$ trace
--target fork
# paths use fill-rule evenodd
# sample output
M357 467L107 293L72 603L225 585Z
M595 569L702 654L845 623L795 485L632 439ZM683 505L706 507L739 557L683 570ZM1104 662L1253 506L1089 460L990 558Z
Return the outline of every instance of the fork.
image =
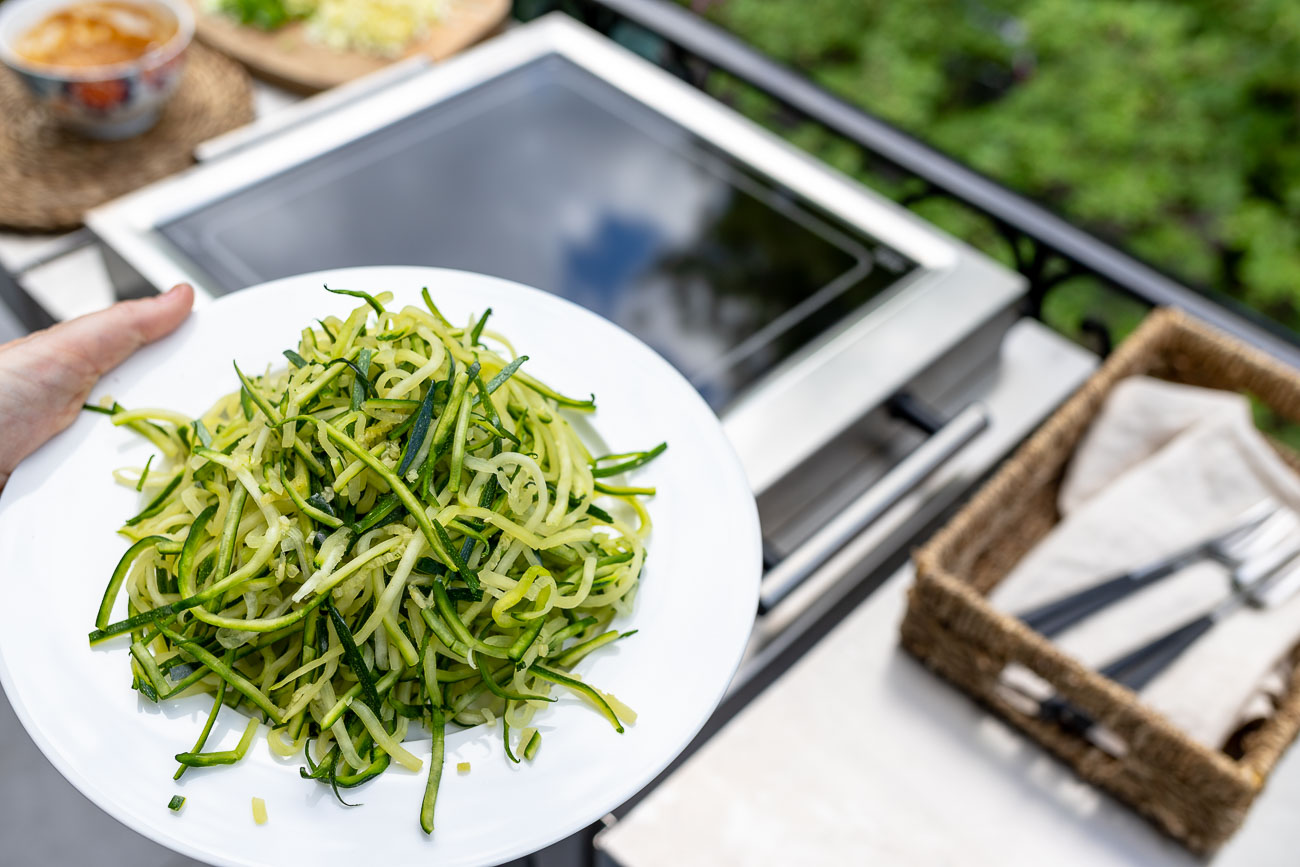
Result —
M1046 637L1052 637L1105 608L1144 588L1152 585L1201 560L1214 560L1233 570L1300 529L1294 514L1270 500L1265 500L1242 513L1230 528L1214 536L1153 562L1036 607L1018 615L1024 623Z
M1232 569L1230 573L1231 593L1213 608L1103 666L1098 673L1138 693L1219 622L1246 606L1258 609L1275 607L1300 592L1300 566L1294 565L1300 557L1300 541L1293 537L1281 540ZM1040 702L1038 714L1041 719L1054 721L1079 734L1088 734L1095 723L1090 717L1058 695Z

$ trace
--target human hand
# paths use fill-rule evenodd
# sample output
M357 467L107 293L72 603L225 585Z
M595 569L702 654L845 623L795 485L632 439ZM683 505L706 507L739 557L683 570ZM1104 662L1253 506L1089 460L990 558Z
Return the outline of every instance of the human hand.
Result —
M16 464L74 421L97 380L141 347L172 332L186 317L194 302L193 288L181 283L164 294L151 298L120 302L104 310L71 320L0 346L0 431L0 489L5 485Z

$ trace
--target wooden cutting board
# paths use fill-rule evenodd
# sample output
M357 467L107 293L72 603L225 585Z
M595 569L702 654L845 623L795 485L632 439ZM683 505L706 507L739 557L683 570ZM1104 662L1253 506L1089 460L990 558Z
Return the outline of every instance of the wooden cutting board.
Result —
M310 41L304 23L296 22L274 31L265 31L239 24L231 18L200 12L198 0L190 0L197 19L196 34L202 42L245 65L254 75L288 89L303 93L313 93L330 88L379 69L401 58L384 58L353 51L341 51ZM404 56L423 52L436 61L444 59L483 39L501 26L510 10L510 0L448 0L446 16L431 28L427 38L411 47Z

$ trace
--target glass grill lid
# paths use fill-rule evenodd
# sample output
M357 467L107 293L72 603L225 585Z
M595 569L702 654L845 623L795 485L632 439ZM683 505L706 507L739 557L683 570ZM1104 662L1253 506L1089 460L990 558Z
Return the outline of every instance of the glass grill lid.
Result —
M304 271L369 264L431 265L483 272L539 287L588 307L637 335L676 365L717 411L796 350L856 313L916 267L906 257L771 181L744 163L567 59L554 55L540 58L268 179L160 225L161 233L207 273L219 293Z

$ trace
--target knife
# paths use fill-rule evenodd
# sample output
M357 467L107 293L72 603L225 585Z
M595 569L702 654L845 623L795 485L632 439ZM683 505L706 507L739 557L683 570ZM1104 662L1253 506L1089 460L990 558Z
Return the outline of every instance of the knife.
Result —
M1247 510L1226 530L1150 563L1026 611L1019 616L1024 623L1046 637L1052 637L1108 606L1144 588L1152 585L1198 561L1206 559L1227 559L1225 549L1243 542L1270 544L1272 536L1294 531L1294 522L1284 528L1279 522L1265 528L1264 523L1278 513L1277 503L1266 499Z
M1300 542L1295 542L1234 570L1232 594L1210 610L1098 669L1100 674L1136 692L1144 688L1214 626L1245 606L1260 609L1274 608L1291 599L1300 589ZM1041 702L1038 715L1041 719L1052 720L1085 737L1095 725L1092 719L1058 695Z

